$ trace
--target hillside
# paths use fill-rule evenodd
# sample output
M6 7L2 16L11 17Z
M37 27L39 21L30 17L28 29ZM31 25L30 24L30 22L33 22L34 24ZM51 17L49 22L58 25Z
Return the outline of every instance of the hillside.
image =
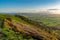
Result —
M46 25L40 25L36 22L29 19L23 16L19 15L14 15L16 16L11 15L1 14L0 17L0 40L59 40L59 36L56 35L54 31L54 30L49 29ZM47 30L47 28L48 28L48 29Z

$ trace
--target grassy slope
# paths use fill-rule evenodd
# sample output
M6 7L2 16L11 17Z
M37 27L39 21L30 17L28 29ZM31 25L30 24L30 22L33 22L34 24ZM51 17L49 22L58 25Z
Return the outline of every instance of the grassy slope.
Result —
M16 32L13 31L13 30L9 31L9 28L4 28L2 30L3 33L8 36L5 38L5 40L11 39L12 38L14 40L18 39L17 36L19 37L22 37L22 38L20 38L20 40L23 40L23 39L29 40L27 38L24 38L24 36L21 34L22 36L20 36L20 34L19 33L16 34ZM8 17L11 17L12 19L15 20L16 22L19 22L24 24L27 24L27 25L34 26L35 25L30 24L22 20L20 18L14 17L14 16L4 15L4 14L2 15L2 14L0 15L1 19L4 19ZM12 35L16 35L16 37L15 38L14 39ZM30 37L29 39L34 40L33 38ZM55 33L55 32L59 32L59 31L56 31L54 32ZM9 38L9 35L11 38ZM17 34L19 34L18 36ZM3 38L1 40L4 39ZM9 31L9 34L8 31ZM16 38L16 39L15 38Z
M28 40L35 40L31 37L24 37L24 35L20 34L22 33L16 32L10 29L10 25L8 28L4 27L5 28L0 28L0 30L3 32L0 32L7 36L0 38L0 40L25 40L23 39ZM13 16L2 14L0 16L0 21L1 21L6 18L9 17L10 17L17 22L24 23L24 24L28 24L28 23L23 21L20 19ZM29 25L30 25L30 24L29 23ZM1 27L1 26L0 25L0 27Z
M54 18L50 18L52 19L50 20L45 17L46 18L42 18L40 19L44 24L44 22L48 22L47 23L47 25L51 26L55 26L59 24L60 24L59 20L60 22L59 18L53 17ZM60 37L60 31L58 30L53 30L55 29L49 31L53 32L52 33L52 35L58 35L56 36ZM27 24L31 26L34 26L34 25L28 23L24 21L19 18L18 19L20 20L17 20L24 24ZM44 27L43 30L50 30L48 29ZM51 22L51 23L50 24L50 22ZM55 22L56 22L56 23L55 24ZM48 23L49 23L49 24L48 25ZM36 27L37 26L35 26L35 27ZM45 24L46 24L46 23L45 23Z

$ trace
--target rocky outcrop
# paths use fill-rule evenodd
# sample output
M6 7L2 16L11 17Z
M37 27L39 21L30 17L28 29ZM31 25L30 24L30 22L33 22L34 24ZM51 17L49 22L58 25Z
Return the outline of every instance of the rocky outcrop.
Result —
M26 25L28 24L24 24L17 22L16 22L13 20L9 18L7 19L5 19L4 24L6 27L8 25L9 26L13 29L12 30L19 32L26 36L32 36L32 37L37 39L40 40L58 40L56 36L48 33L49 32L46 32L40 29L36 28L32 26ZM10 19L10 20L9 21L9 19Z

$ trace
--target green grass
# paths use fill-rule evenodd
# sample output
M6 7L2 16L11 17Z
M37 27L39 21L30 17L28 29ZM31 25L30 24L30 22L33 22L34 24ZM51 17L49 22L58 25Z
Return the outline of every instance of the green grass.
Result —
M26 25L35 26L31 24L17 17L13 16L10 17L16 22L19 22L23 24L28 24Z
M60 18L58 17L47 17L49 16L43 17L44 16L40 17L29 17L29 19L32 19L30 20L41 22L46 25L51 26L56 26L60 25Z
M6 28L4 28L2 29L2 33L6 35L5 37L0 38L0 40L26 40L24 39L29 40L35 40L31 37L26 38L28 37L24 37L24 35L18 32L16 32L10 29L10 27Z
M22 34L18 32L13 31L10 27L9 25L9 27L5 27L5 25L2 29L1 27L0 25L0 32L1 30L3 34L7 36L0 38L0 40L34 40L34 37L33 39L30 35L30 37L26 37ZM24 21L19 18L15 17L11 15L1 14L0 17L0 21L3 21L1 20L8 18L6 17L10 17L17 22L23 23L24 24L28 24L28 23ZM29 23L29 25L30 25L30 24Z

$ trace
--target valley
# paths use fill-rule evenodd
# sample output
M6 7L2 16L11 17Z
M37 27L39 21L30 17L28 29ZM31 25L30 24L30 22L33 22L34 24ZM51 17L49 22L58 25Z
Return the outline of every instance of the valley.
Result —
M0 38L1 40L15 40L16 39L16 40L59 40L60 39L60 26L58 24L59 22L58 21L59 21L59 16L56 17L56 16L53 16L51 15L51 16L47 16L46 14L45 15L42 15L40 14L40 16L39 17L34 15L38 15L38 14L33 14L33 15L32 14L29 14L30 16L27 15L27 14L25 15L24 14L20 14L20 15L16 14L15 15L10 15L10 14L2 14L0 15ZM56 23L54 24L53 22L56 21ZM50 24L50 22L52 22L52 25ZM47 24L46 23L44 24L44 22L47 22ZM39 22L38 20L40 20ZM57 27L56 25L58 25ZM52 21L52 20L54 20ZM48 24L49 23L49 25ZM55 24L57 24L55 25ZM14 35L14 36L13 36Z

